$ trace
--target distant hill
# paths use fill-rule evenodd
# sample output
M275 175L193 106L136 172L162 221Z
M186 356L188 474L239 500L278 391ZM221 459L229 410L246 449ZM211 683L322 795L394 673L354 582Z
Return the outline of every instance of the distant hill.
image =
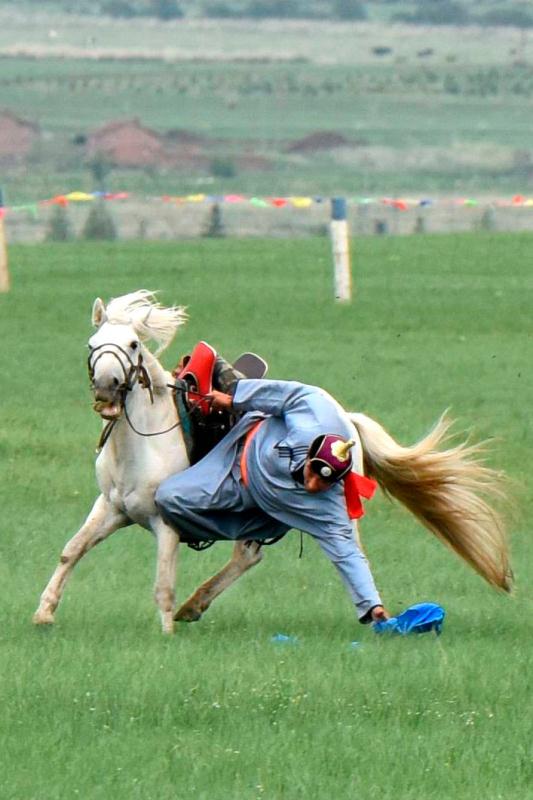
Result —
M111 16L115 18L130 19L141 17L151 17L171 21L183 18L209 18L232 19L246 18L265 19L271 18L302 19L317 19L355 22L364 20L390 22L397 21L428 25L473 25L510 26L524 29L533 28L533 6L523 0L414 0L408 3L401 0L311 0L0 0L0 8L13 6L20 10L24 8L37 9L40 13L47 11L96 16Z

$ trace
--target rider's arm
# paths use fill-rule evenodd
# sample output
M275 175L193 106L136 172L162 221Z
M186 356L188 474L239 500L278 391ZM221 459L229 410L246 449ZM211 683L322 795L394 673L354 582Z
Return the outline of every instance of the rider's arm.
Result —
M243 379L238 381L233 395L233 408L238 411L258 411L275 416L286 416L289 412L302 409L306 403L305 398L309 395L320 391L314 387L292 381L263 380L251 379Z
M342 530L338 532L325 531L323 536L315 536L322 550L335 567L339 574L355 606L359 621L364 624L388 616L383 607L382 600L376 587L368 561L357 545L350 527L346 525L346 531Z

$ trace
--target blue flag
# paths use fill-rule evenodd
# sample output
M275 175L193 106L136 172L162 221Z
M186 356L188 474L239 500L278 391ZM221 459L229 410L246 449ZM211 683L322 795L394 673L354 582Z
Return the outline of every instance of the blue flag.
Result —
M389 632L404 635L411 633L425 633L433 630L439 635L442 629L445 613L444 609L439 605L432 603L420 603L411 606L397 616L384 621L380 621L373 623L373 628L376 633L380 634Z

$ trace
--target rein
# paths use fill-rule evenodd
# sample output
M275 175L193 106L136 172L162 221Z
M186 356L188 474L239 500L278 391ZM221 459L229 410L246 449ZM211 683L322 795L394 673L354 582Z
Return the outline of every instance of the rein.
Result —
M99 345L90 352L87 363L91 387L94 391L94 384L95 368L98 361L104 354L112 354L118 361L124 374L124 381L117 388L125 418L131 430L136 434L142 437L151 437L165 434L183 425L181 419L165 430L153 432L141 432L134 425L128 413L126 402L127 394L134 388L136 381L144 389L149 390L150 402L154 403L152 385L149 374L143 363L142 353L140 351L136 364L131 358L128 352L119 345L111 342ZM116 418L108 421L102 432L97 445L97 453L102 450L109 438L119 418ZM187 413L187 417L193 412L202 400L206 399L207 395L199 395L199 400L192 404ZM109 348L116 348L126 359L129 363L129 371L125 366L118 353ZM177 391L186 391L188 390L167 383L167 387ZM100 351L95 357L96 351Z
M148 433L144 433L137 430L131 421L125 403L123 405L125 417L131 429L138 435L144 437L149 437L161 435L171 431L176 428L182 426L182 422L180 420L168 428L161 431ZM202 399L207 399L208 395L201 395L199 400L192 404L186 413L189 417L197 407ZM187 392L186 389L167 383L167 387L177 391ZM115 422L119 420L114 420L111 422Z

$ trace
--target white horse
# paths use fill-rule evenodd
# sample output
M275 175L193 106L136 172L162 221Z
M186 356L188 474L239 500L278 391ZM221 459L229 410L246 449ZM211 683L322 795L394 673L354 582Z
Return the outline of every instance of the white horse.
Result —
M91 319L98 330L89 340L89 369L95 401L94 407L104 420L103 446L96 462L96 474L101 493L83 525L64 547L59 564L42 594L33 622L46 625L54 622L54 614L73 568L88 551L120 528L136 523L153 533L157 542L155 598L160 611L163 631L171 634L175 620L191 621L198 619L220 593L263 557L260 543L236 541L230 561L218 573L199 587L175 613L175 579L179 533L163 522L154 502L155 490L164 479L190 465L172 394L172 378L155 357L167 347L186 318L183 307L160 307L151 291L141 290L112 300L106 307L100 297L95 300ZM483 446L464 443L441 450L450 423L442 418L429 435L412 447L400 447L378 423L363 414L347 414L358 444L359 461L353 468L376 478L384 491L404 504L427 528L454 550L493 586L509 591L511 583L504 524L490 502L504 495L502 475L480 463ZM150 339L160 344L154 355L146 346Z
M163 479L190 466L172 394L172 375L163 369L156 356L170 344L177 330L187 319L182 307L165 308L156 303L153 293L141 290L112 300L107 307L99 297L93 305L92 321L98 330L89 340L89 369L95 401L94 407L104 420L103 446L96 461L96 476L101 493L83 525L64 547L59 563L43 593L33 619L36 624L51 624L73 566L93 547L121 528L136 523L153 533L157 542L157 561L155 597L161 616L163 632L173 632L176 562L179 537L162 519L154 503L155 491ZM229 567L231 573L241 573L260 559L259 545L236 543ZM153 339L160 345L154 355L144 344Z

